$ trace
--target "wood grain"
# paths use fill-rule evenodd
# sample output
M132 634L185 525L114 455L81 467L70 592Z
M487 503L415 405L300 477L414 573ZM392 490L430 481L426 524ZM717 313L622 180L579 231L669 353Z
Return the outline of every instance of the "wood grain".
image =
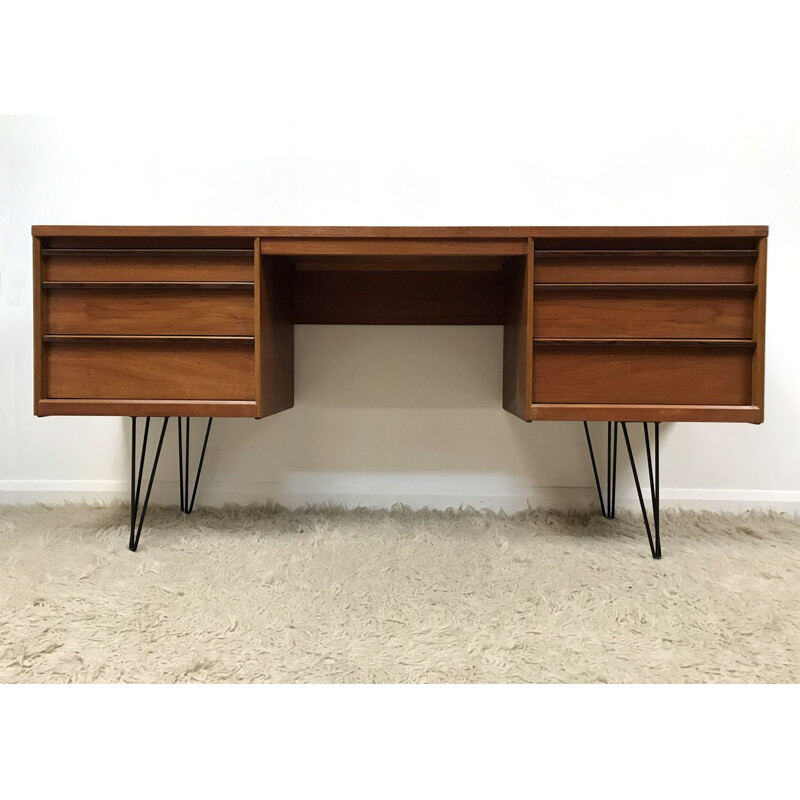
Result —
M196 238L233 237L248 238L259 237L428 238L500 238L513 237L522 239L579 238L603 237L646 238L764 237L768 235L768 226L548 226L103 226L36 225L31 228L33 236L48 237L120 237L141 238L165 237Z
M34 226L34 393L36 413L111 413L260 416L291 406L293 397L293 324L504 324L503 405L523 419L628 419L760 422L763 418L766 226L548 227ZM245 323L240 302L246 295L250 303Z
M44 327L44 316L46 312L46 301L41 288L43 277L41 240L35 236L32 241L33 247L33 274L32 278L33 298L33 404L34 414L38 414L40 401L45 395L45 389L46 377L42 338Z
M127 416L185 416L208 417L255 418L257 409L255 401L206 401L141 400L86 400L43 399L39 405L39 416L58 415Z
M662 343L657 346L651 343L549 343L536 340L533 347L533 403L627 404L676 405L751 405L751 375L753 348L751 343L718 345L714 343Z
M263 358L262 351L265 346L263 339L263 324L264 312L262 308L264 304L265 292L264 283L262 279L262 256L260 250L260 237L254 237L253 264L255 325L254 338L254 379L256 406L256 416L259 416L259 410L263 404L264 384L263 386L262 370Z
M316 238L300 239L296 238L272 239L261 238L261 254L277 254L289 256L306 255L369 256L507 256L524 254L526 249L526 241L514 240L434 239L366 239Z
M526 401L529 405L533 399L533 359L531 350L530 341L533 337L534 317L534 305L536 297L536 288L535 284L536 266L535 250L536 244L535 239L528 238L528 251L526 255L526 273L525 277L526 289L525 311L526 315L526 335L528 339L525 368L526 372ZM528 420L532 419L528 412Z
M209 252L188 252L130 253L120 250L112 253L83 253L48 256L44 261L44 279L48 281L98 282L239 281L253 281L252 264L252 251L224 254Z
M405 272L414 271L460 272L471 271L501 271L507 257L494 255L474 255L462 256L438 255L434 257L414 255L365 256L361 255L298 255L290 257L296 271L401 271Z
M165 250L172 252L190 252L200 249L206 251L233 250L252 253L253 235L244 237L233 235L221 236L211 232L201 236L182 233L159 235L159 227L138 230L138 232L109 236L104 228L98 228L96 233L85 235L78 233L42 236L43 246L49 249L59 249L105 251L111 249L118 251L146 250L155 254Z
M148 287L52 288L47 290L47 308L45 329L47 334L194 335L254 335L254 302L252 285L218 288L184 286L176 287L167 285L160 287Z
M596 251L580 254L573 251L558 254L550 250L548 255L537 253L537 283L752 283L754 278L755 255L740 251L721 251L722 255L708 255L699 251L695 254L685 255L672 255L662 251L655 254L638 252L607 254Z
M585 228L572 235L559 235L556 229L548 229L548 235L537 237L537 253L568 252L582 251L587 252L600 251L611 253L626 251L650 252L655 251L669 251L676 255L686 251L712 253L720 250L735 251L756 250L759 236L752 232L760 228L736 227L720 230L699 227L691 229L656 229L661 233L651 233L653 229L641 228L622 229L619 235L613 234L602 228Z
M49 341L44 349L47 368L47 397L54 399L177 400L255 400L254 373L254 348L252 340L181 339L177 340L109 339L90 339L83 340Z
M504 290L505 294L503 352L503 408L528 422L531 397L532 357L530 344L532 338L533 242L531 239L526 257L509 260L504 266Z
M726 422L759 423L763 422L763 415L758 407L743 405L699 405L683 404L679 405L659 404L582 404L578 403L566 404L548 403L532 405L530 411L531 419L546 421L621 421L638 422L653 421L676 422Z
M763 418L764 409L765 361L766 302L767 274L767 238L762 238L759 243L756 270L756 278L757 290L753 300L754 328L754 336L756 344L752 365L752 403L760 409Z
M749 339L753 333L753 288L749 286L719 289L687 286L671 288L574 286L537 284L534 308L534 337L539 338L703 338Z
M398 271L326 271L297 271L294 277L294 321L298 324L355 324L500 325L504 322L502 273L491 271L442 272Z
M257 282L260 301L258 347L257 357L258 365L257 376L258 417L267 416L292 407L294 403L294 325L293 302L293 267L286 258L262 255Z

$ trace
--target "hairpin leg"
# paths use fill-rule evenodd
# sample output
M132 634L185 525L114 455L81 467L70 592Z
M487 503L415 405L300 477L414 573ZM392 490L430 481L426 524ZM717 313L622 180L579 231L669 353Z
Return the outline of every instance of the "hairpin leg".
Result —
M145 425L138 471L137 476L136 459L136 417L131 417L132 422L131 473L131 512L129 546L130 551L137 550L144 522L166 430L169 418L164 418L155 455L151 469L145 496L141 509L139 507L150 423L151 418L147 416Z
M654 422L654 447L652 453L648 427L648 423L643 423L646 454L652 505L652 529L649 519L636 467L627 429L627 424L623 421L622 427L645 527L653 559L660 559L662 555L660 537L660 487L659 464L659 422Z
M186 436L184 448L182 417L178 417L178 447L179 451L178 458L179 466L180 500L181 511L185 513L191 513L194 506L201 473L213 418L209 417L207 425L199 462L195 478L193 490L190 497L189 493L190 481L189 457L190 453L190 418L186 417Z
M584 428L602 515L607 518L614 518L615 514L616 488L617 458L618 422L607 422L607 435L606 496L604 500L588 423L584 421Z

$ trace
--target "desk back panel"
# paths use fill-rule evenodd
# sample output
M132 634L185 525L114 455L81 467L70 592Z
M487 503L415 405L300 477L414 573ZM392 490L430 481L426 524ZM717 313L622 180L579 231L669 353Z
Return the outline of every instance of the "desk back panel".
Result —
M502 325L504 320L502 273L499 269L459 271L439 269L435 259L425 261L429 271L397 269L296 270L294 280L294 322L300 324L469 325Z

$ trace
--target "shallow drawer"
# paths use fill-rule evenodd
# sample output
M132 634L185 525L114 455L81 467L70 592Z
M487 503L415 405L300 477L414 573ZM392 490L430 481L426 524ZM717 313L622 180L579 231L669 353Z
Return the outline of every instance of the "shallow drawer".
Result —
M128 287L55 287L47 289L45 304L45 330L47 334L140 335L254 335L254 302L252 286L226 287Z
M535 341L533 345L533 403L541 403L735 405L748 405L751 401L751 366L753 350L751 344L647 343L547 343Z
M734 250L709 250L680 251L636 250L605 251L599 250L546 250L534 253L534 283L754 283L756 251L752 249Z
M252 251L167 251L153 252L130 250L83 251L53 250L45 249L43 257L43 281L126 282L195 281L254 281L254 257Z
M185 340L103 339L82 341L78 340L47 341L44 348L46 397L50 398L79 399L254 400L254 340Z
M575 287L559 288L542 285L534 293L534 337L539 338L650 338L751 339L753 332L753 294L750 287L716 288L605 288L600 287L580 288Z

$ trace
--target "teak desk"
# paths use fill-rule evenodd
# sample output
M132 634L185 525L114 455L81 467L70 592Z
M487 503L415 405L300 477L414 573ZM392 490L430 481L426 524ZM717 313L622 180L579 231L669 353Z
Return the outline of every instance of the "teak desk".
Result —
M33 226L35 414L123 415L132 417L131 522L130 549L137 548L169 417L178 416L181 509L192 510L213 417L265 417L293 406L293 324L504 325L502 407L524 420L582 420L603 515L614 517L618 429L622 428L653 557L660 557L658 424L663 421L763 422L767 226L669 227L157 227ZM628 434L627 422L643 422L653 519L651 526ZM604 498L587 421L607 421L606 492ZM208 417L200 459L190 497L189 418ZM140 502L150 417L164 417L141 509ZM137 471L136 417L147 417ZM648 423L654 423L652 449Z

